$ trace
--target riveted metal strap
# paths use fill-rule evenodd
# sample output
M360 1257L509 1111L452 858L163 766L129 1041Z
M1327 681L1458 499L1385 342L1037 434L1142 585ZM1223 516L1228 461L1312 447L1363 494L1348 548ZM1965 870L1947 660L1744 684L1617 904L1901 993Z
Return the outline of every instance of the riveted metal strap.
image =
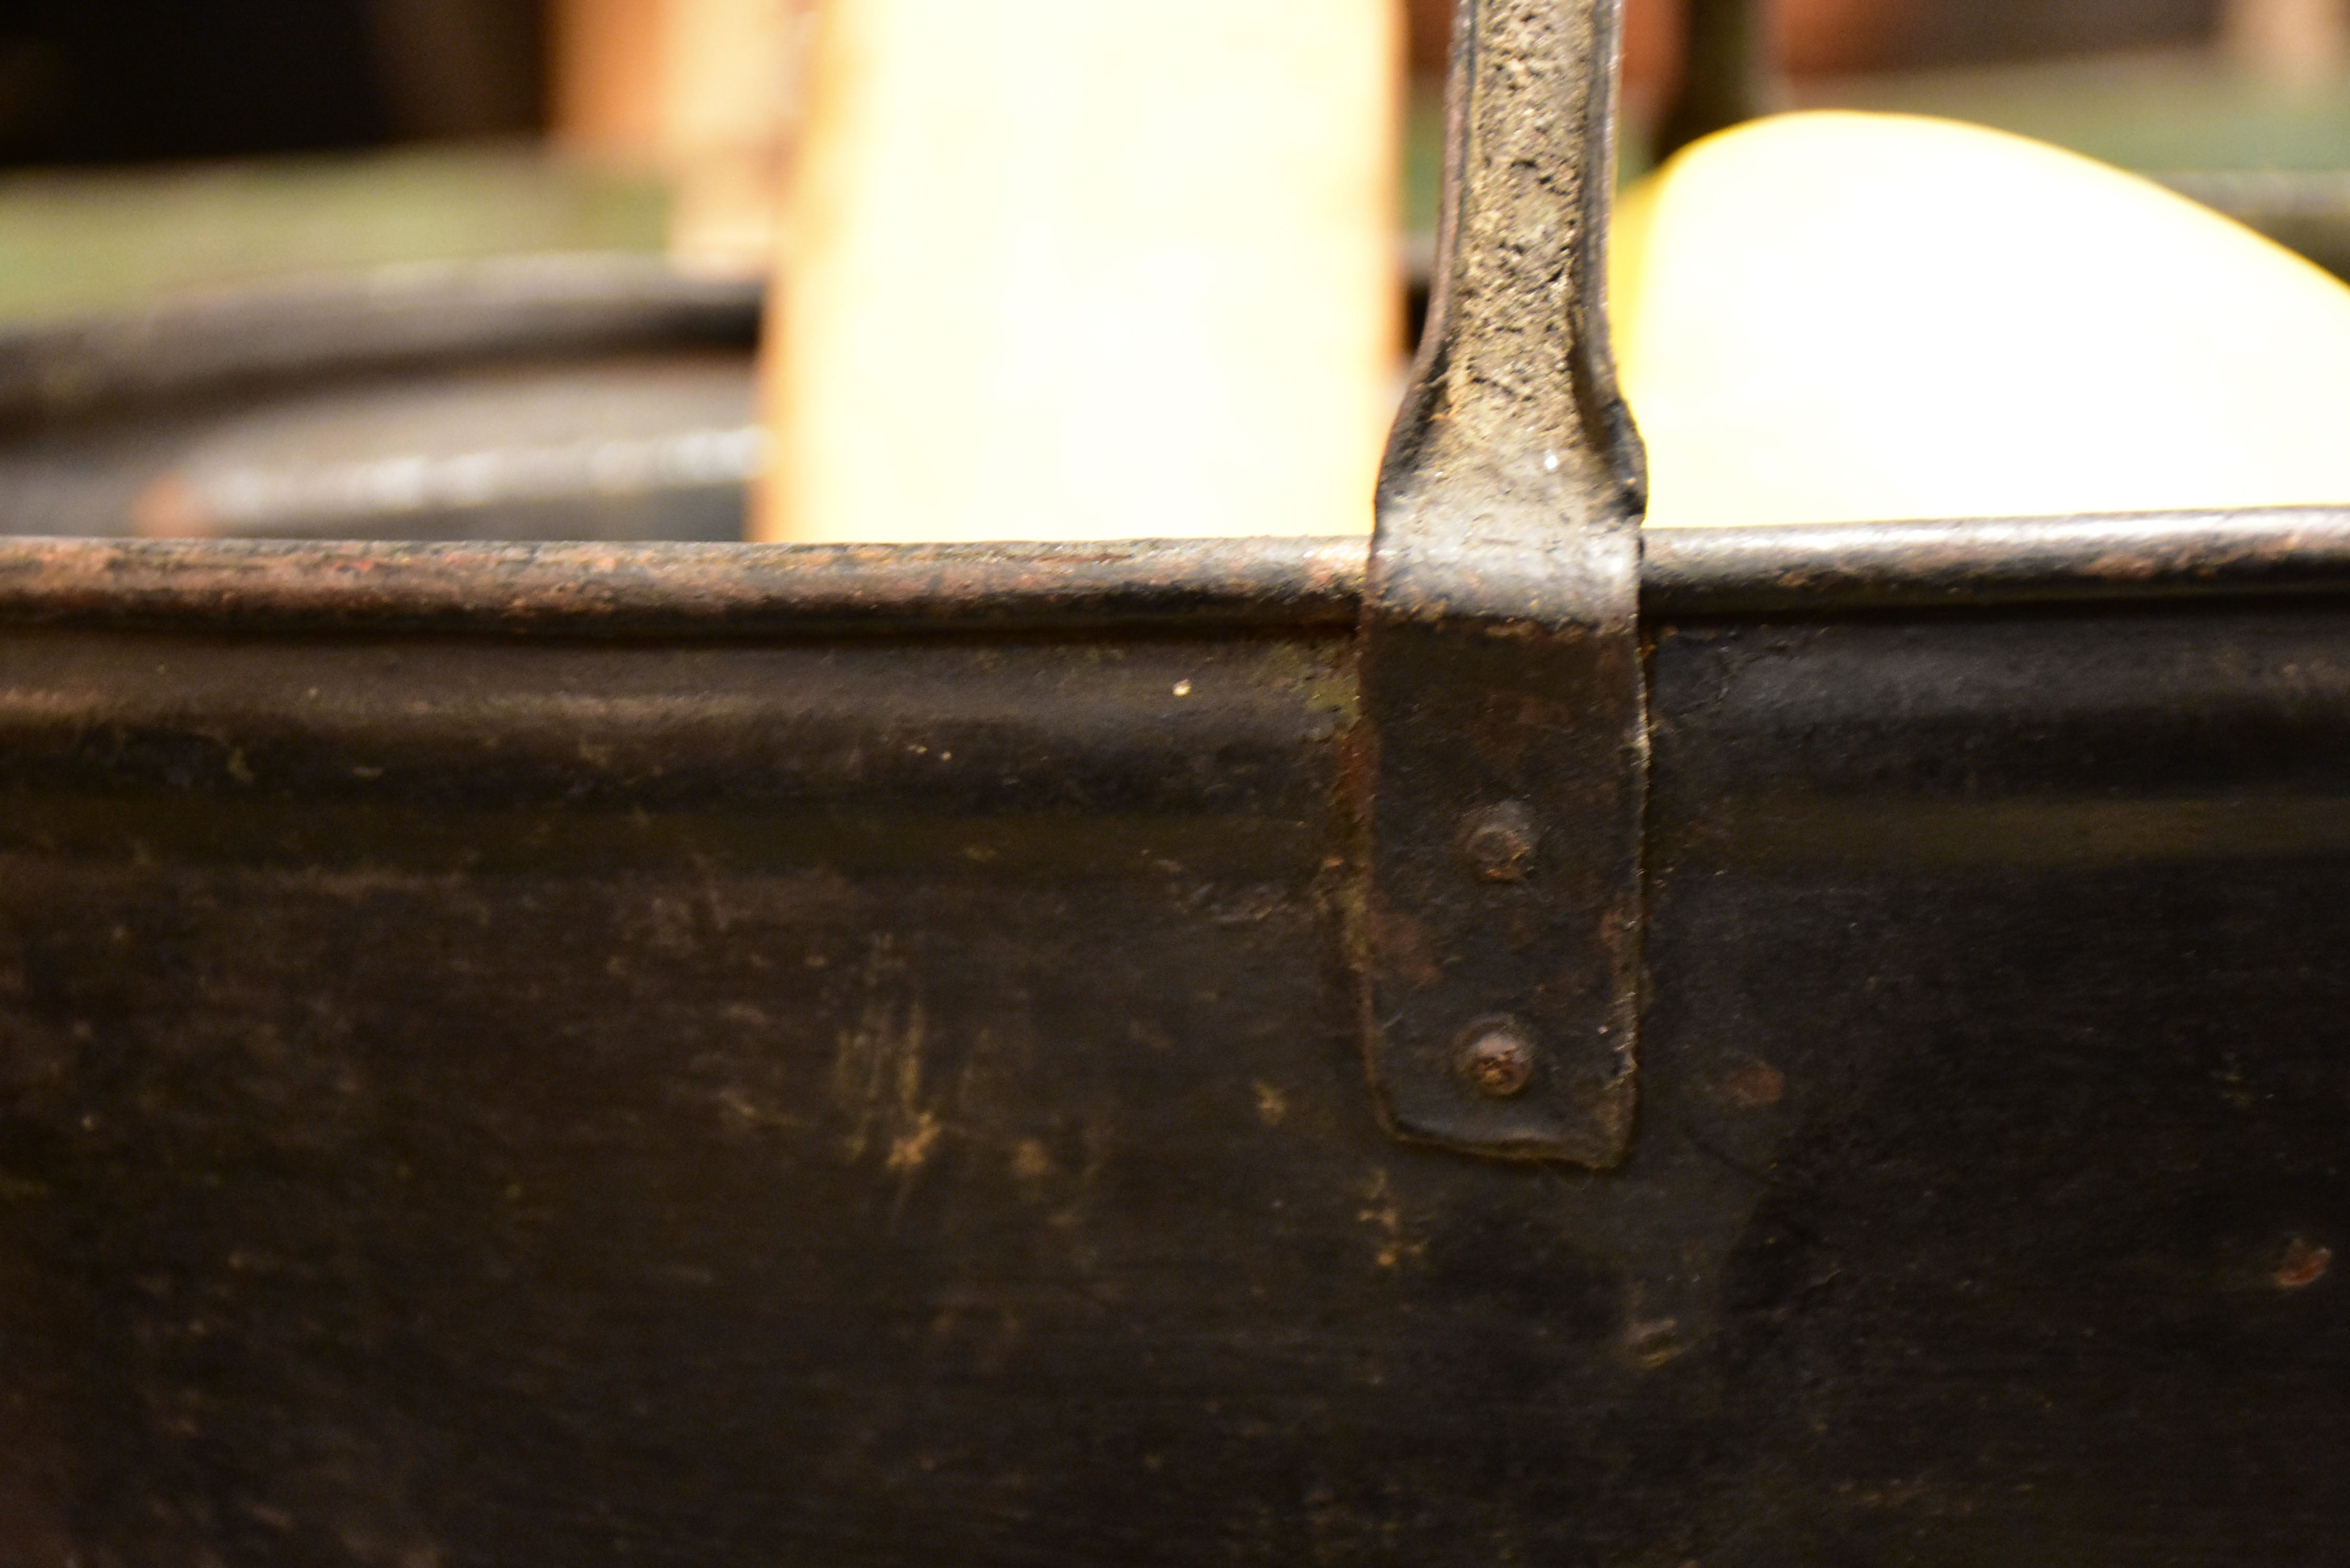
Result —
M1370 1074L1397 1134L1479 1154L1611 1166L1626 1155L1634 1117L1647 737L1638 600L1644 481L1640 446L1618 394L1605 325L1604 262L1621 0L1461 0L1451 93L1448 183L1430 334L1382 474L1376 540L1363 612L1363 745L1356 784L1367 871L1357 943Z

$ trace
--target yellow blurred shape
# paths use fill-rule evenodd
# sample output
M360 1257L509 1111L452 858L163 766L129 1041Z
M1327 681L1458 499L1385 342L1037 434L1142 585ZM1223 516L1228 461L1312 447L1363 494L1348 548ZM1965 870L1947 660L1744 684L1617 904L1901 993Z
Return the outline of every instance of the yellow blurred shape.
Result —
M1399 316L1393 224L1399 25L1391 0L827 0L821 16L766 373L776 462L757 528L764 537L802 540L1041 539L1359 532L1367 528L1379 447L1393 410Z
M2008 516L2350 502L2350 288L2280 246L2155 184L2057 149L1984 128L1906 116L1816 111L1754 121L1688 148L1620 203L1610 269L1616 340L1627 395L1650 452L1651 527Z

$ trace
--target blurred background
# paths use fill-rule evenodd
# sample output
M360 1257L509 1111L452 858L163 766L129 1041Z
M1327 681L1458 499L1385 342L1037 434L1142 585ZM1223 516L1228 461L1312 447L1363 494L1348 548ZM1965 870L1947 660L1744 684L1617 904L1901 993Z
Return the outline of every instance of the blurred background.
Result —
M677 250L691 262L762 271L778 166L794 122L810 0L0 0L0 316L16 318L140 297L159 288L380 261L562 249ZM1781 57L1796 102L1916 109L2005 126L2144 171L2334 170L2350 166L2345 6L2333 0L1778 0ZM1432 213L1437 101L1451 14L1449 0L1399 0L1407 5L1414 99L1409 213ZM1635 129L1659 114L1679 76L1687 0L1631 0L1627 77Z
M795 138L805 121L816 0L0 0L0 532L528 536L738 536L743 487L766 461L750 371ZM1749 107L1838 105L1935 112L2022 131L2164 179L2342 271L2350 262L2350 0L1778 0ZM1440 86L1451 0L1392 0L1405 41L1392 204L1399 269L1424 266L1437 196ZM1630 0L1625 164L1644 168L1683 94L1690 8L1718 0Z

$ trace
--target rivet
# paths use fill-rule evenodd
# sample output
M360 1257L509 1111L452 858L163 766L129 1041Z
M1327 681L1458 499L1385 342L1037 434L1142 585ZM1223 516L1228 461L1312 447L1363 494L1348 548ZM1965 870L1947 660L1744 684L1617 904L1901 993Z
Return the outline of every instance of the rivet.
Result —
M1512 1097L1523 1092L1532 1081L1535 1062L1534 1047L1518 1027L1505 1023L1485 1023L1470 1030L1460 1049L1457 1063L1461 1075L1477 1093L1496 1099Z
M1461 836L1461 850L1482 877L1491 881L1508 882L1523 880L1532 870L1539 842L1539 827L1532 811L1522 802L1511 801L1482 808L1468 816Z

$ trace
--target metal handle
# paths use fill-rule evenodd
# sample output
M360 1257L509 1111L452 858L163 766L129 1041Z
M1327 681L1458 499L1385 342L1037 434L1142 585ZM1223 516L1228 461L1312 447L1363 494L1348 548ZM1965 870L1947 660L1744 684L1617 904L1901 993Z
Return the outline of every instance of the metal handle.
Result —
M1448 171L1429 336L1384 466L1363 623L1364 755L1355 779L1367 876L1357 947L1368 1064L1391 1124L1399 1135L1472 1152L1612 1166L1628 1148L1634 1103L1641 826L1648 751L1637 618L1643 453L1618 391L1606 328L1604 269L1622 0L1460 0L1450 96Z
M1605 322L1605 242L1614 162L1614 114L1622 0L1458 0L1447 110L1447 158L1430 316L1414 382L1391 437L1381 483L1381 538L1407 524L1408 499L1442 485L1449 504L1461 463L1504 470L1531 498L1571 490L1634 514L1644 483L1640 448L1617 390Z

